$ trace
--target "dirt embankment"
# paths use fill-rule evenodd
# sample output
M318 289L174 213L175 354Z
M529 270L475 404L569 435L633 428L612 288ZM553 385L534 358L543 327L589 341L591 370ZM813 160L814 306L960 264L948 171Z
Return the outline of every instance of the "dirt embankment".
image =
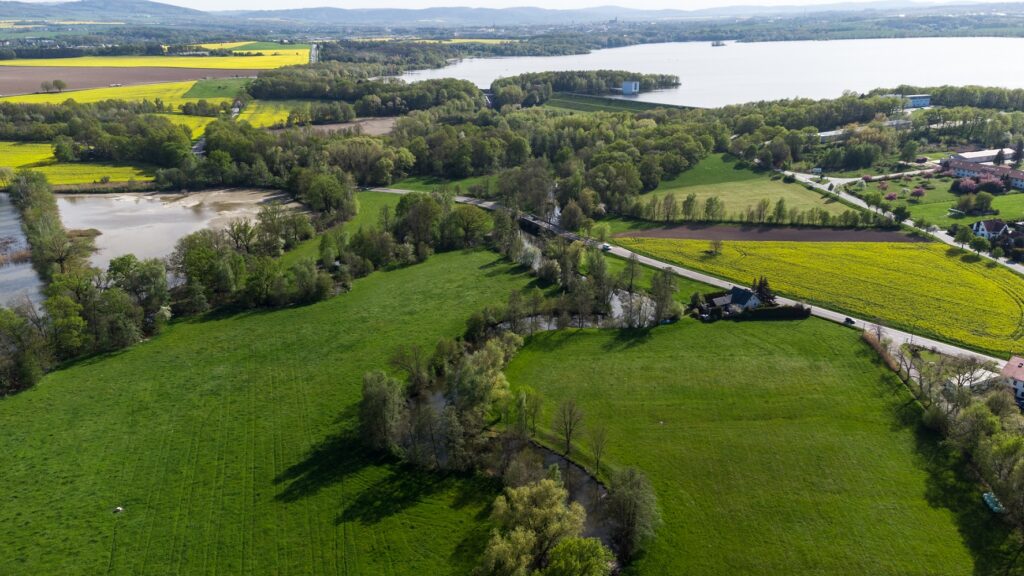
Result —
M626 232L615 235L619 237L635 237L735 241L793 241L816 242L914 242L927 241L922 238L909 235L899 230L828 228L727 225L723 224L687 224Z
M78 67L70 66L38 67L0 66L0 95L5 96L38 92L42 82L60 79L67 83L69 90L106 87L112 84L132 85L165 82L193 80L209 78L244 77L254 76L258 71L254 70L139 67ZM72 98L73 91L67 95Z
M343 130L351 130L357 127L361 129L362 134L372 136L381 136L389 134L392 131L397 120L397 117L369 117L355 120L351 122L319 125L312 125L308 127L318 132L331 132Z

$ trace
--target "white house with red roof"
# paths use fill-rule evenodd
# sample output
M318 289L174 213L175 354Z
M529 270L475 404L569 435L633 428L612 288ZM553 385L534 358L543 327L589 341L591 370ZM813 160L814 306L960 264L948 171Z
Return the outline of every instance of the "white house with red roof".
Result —
M1001 375L1006 379L1008 384L1012 387L1016 398L1019 400L1024 400L1024 357L1013 356L1001 371Z

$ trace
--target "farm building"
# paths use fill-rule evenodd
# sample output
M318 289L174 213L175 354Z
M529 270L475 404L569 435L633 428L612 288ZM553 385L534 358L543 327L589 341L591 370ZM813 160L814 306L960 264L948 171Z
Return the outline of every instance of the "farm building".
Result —
M1001 371L1001 375L1005 378L1008 385L1013 389L1015 396L1019 401L1024 400L1024 357L1013 356Z
M975 222L971 227L972 231L976 236L991 240L1011 233L1011 228L1003 221L999 219L992 219Z
M965 152L956 154L951 158L971 163L990 163L995 160L1000 150L998 149L991 149L979 151ZM1002 148L1005 160L1008 161L1013 157L1015 151L1011 148Z
M623 95L634 95L639 94L640 90L640 82L636 80L627 80L622 83L621 91Z

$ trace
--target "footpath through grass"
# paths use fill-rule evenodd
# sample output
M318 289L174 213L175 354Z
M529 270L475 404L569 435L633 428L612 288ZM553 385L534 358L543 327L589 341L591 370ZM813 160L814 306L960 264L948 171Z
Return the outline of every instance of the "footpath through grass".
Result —
M461 334L468 316L485 305L505 301L510 290L525 287L531 278L513 272L490 251L434 255L426 263L357 280L353 291L315 305L177 323L153 340L113 355L85 360L49 375L34 389L0 401L0 464L6 488L0 504L0 575L60 574L468 574L489 536L481 515L496 493L494 484L477 479L418 474L363 452L354 435L363 372L384 367L396 347L405 343L432 346L438 337Z
M726 241L719 256L708 255L708 241L618 237L615 242L642 254L713 274L743 284L749 284L755 277L766 276L775 290L783 295L839 310L924 335L1005 356L1024 349L1024 279L1004 267L986 263L974 255L937 243L778 242Z
M780 198L784 198L788 209L795 208L802 211L814 208L823 209L833 214L839 214L851 208L837 201L805 188L797 183L786 184L779 180L772 180L769 174L737 167L735 160L722 154L712 154L693 167L673 179L662 182L655 190L641 196L642 201L650 195L663 197L670 193L675 194L677 203L681 203L689 193L695 193L699 202L703 203L708 197L717 196L724 202L726 214L731 217L738 212L746 212L747 208L756 206L762 199L767 199L773 207Z
M982 504L978 487L963 477L957 465L918 424L918 409L897 379L877 365L856 332L815 319L797 322L720 322L706 326L690 320L644 332L576 330L534 336L506 370L513 388L532 386L546 397L541 427L549 426L556 406L564 399L574 398L584 412L584 427L602 424L607 428L608 445L603 465L638 467L649 476L657 493L664 522L649 550L628 573L703 576L819 575L880 576L1000 574L1017 548L1016 540Z

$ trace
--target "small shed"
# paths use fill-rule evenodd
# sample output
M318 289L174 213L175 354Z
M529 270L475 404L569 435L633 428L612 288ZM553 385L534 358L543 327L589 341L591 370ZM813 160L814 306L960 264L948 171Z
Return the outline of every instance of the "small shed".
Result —
M640 82L637 80L627 80L623 81L621 90L623 95L635 95L639 94L640 90Z

